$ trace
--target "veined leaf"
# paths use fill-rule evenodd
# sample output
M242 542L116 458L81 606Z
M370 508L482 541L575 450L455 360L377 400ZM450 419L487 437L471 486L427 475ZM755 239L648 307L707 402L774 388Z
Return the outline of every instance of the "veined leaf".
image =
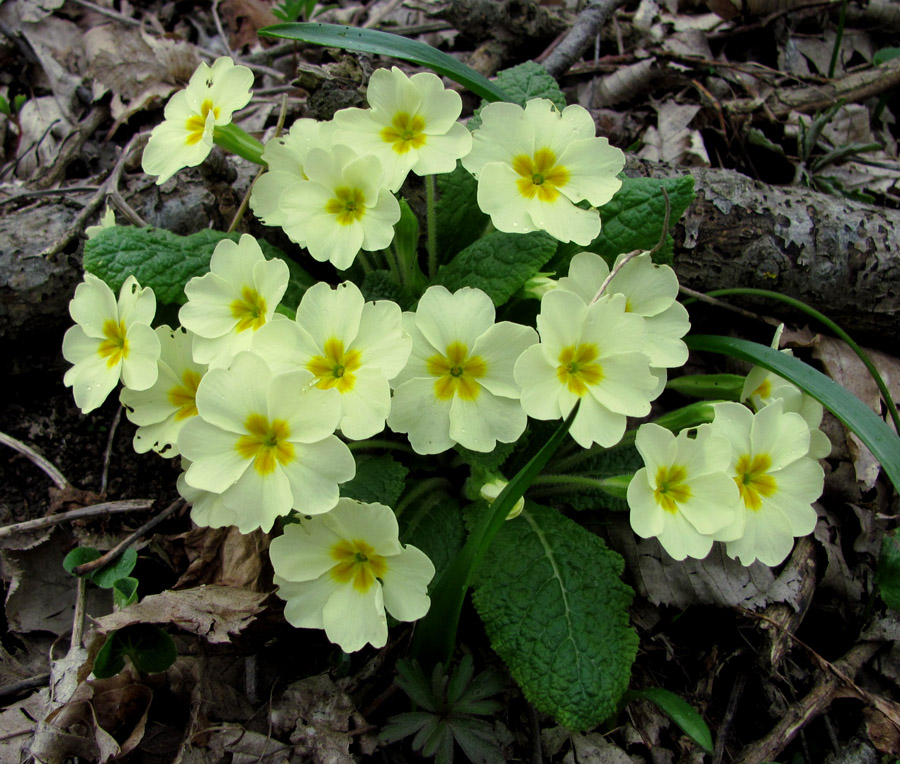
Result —
M531 703L567 727L578 730L590 729L613 714L627 688L639 640L629 625L629 609L633 593L620 579L624 561L598 537L556 511L530 502L520 517L503 525L478 570L473 599L494 650L499 654Z
M259 30L261 36L278 37L326 46L393 57L426 67L457 82L488 101L506 101L510 99L502 89L479 73L448 55L424 43L381 31L314 22L310 23L289 23L273 25Z
M701 716L689 703L679 696L663 688L656 687L628 692L629 699L638 698L650 701L674 721L683 732L708 753L713 753L714 747L711 733L707 725Z
M793 383L817 400L858 436L880 462L885 472L896 488L900 491L900 439L876 414L857 398L837 383L798 359L764 345L730 337L707 335L689 335L684 339L691 350L724 354L750 362L775 373Z

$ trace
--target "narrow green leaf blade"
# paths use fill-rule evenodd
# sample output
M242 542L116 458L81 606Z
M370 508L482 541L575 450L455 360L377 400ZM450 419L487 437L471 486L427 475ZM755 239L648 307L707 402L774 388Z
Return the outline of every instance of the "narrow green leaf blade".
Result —
M697 711L681 697L665 689L657 687L628 692L629 698L641 698L650 701L672 720L683 732L708 753L713 753L714 747L711 733L706 723Z
M308 23L289 23L273 25L259 30L261 36L276 37L349 50L393 57L426 67L457 82L488 101L505 101L510 99L503 90L479 73L448 55L424 43L381 31L338 25L312 22Z
M494 650L499 654L531 703L566 727L577 730L590 729L612 715L627 688L638 644L637 634L630 628L628 609L634 592L619 579L624 566L621 556L606 547L601 539L556 511L530 502L520 517L503 525L478 570L473 598Z
M767 369L792 382L821 403L860 438L880 462L885 472L896 488L900 491L900 439L876 414L857 398L837 383L798 359L763 345L736 338L711 335L688 335L685 339L689 348L696 351L720 353L753 363Z
M900 611L900 535L895 531L884 535L877 570L876 579L881 597L890 608Z

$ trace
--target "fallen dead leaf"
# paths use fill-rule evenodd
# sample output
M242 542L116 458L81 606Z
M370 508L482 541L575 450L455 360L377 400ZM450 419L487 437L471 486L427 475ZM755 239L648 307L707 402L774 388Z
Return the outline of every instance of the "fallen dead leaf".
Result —
M657 162L661 161L696 166L711 166L700 131L689 129L689 125L701 108L695 104L680 104L670 101L654 104L658 117L657 127L650 126L642 137L644 145L638 153L639 157Z
M262 604L269 594L223 586L201 586L191 589L165 592L147 597L127 608L95 620L98 630L103 633L140 623L170 624L183 630L203 637L211 643L227 643L251 623L263 609Z
M243 535L235 527L219 528L198 527L174 539L183 541L189 564L173 588L181 589L202 584L215 584L258 592L271 589L271 581L262 581L263 559L268 548L269 536L259 531Z

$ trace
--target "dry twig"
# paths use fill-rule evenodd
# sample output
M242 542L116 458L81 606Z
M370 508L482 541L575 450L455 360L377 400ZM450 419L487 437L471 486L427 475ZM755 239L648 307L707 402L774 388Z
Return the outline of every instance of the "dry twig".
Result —
M624 4L626 0L591 0L580 13L569 32L544 61L544 66L551 75L557 78L566 72L570 66L580 58L593 42L600 29L606 24L616 10Z
M0 443L7 445L25 456L49 476L59 490L64 490L71 485L61 472L55 465L33 449L15 438L4 433L0 432Z
M116 513L147 510L152 507L153 501L148 499L131 499L103 503L80 508L35 519L0 527L0 539L18 534L42 529L63 523Z

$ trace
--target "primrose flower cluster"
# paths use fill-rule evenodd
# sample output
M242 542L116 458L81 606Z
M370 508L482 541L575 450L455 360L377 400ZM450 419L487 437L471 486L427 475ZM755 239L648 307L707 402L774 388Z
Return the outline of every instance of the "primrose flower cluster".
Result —
M622 440L629 417L646 417L665 386L668 370L685 364L688 313L679 302L676 273L644 252L621 255L612 266L592 252L577 253L558 282L540 275L540 310L533 327L498 319L492 299L480 289L429 286L411 312L388 300L368 301L354 282L314 284L296 305L283 303L291 275L284 260L266 258L255 237L218 243L205 273L186 283L177 327L152 326L157 305L153 290L128 276L117 298L102 279L87 273L69 306L75 325L66 333L62 352L72 366L63 378L84 414L100 406L121 381L120 399L136 429L134 448L182 460L178 488L198 525L269 533L282 517L286 526L269 551L287 620L299 628L321 629L347 652L387 643L387 612L400 621L414 621L427 613L434 567L424 552L401 542L393 509L340 496L340 486L353 478L357 468L348 441L365 441L386 429L406 436L415 454L437 455L457 445L481 453L520 439L531 419L563 420L580 404L569 433L580 447L612 447ZM249 206L265 224L280 227L315 259L346 270L361 251L388 248L401 213L396 193L409 176L449 172L460 162L478 181L478 203L501 232L546 231L561 241L588 245L601 230L597 209L618 191L624 156L595 135L589 112L572 105L559 112L547 100L485 106L474 136L459 122L461 99L433 74L406 75L397 69L375 71L368 89L369 108L340 110L329 123L303 119L259 150L267 169L254 186ZM719 404L713 424L675 435L651 423L638 429L636 446L646 463L627 488L633 528L642 537L656 536L673 558L704 557L717 539L744 564L781 562L796 536L811 532L823 475L816 459L827 452L816 430L822 415L795 387L753 371L744 394L757 412L737 403ZM225 57L197 70L186 89L172 98L144 153L143 168L162 183L181 168L198 165L249 98L252 74ZM490 503L506 483L498 476L481 489Z
M546 99L534 99L523 108L509 103L488 104L481 112L482 125L473 135L458 120L462 107L461 97L430 72L408 76L397 68L375 70L367 89L368 109L349 108L338 111L328 123L299 118L286 134L267 142L260 155L268 170L256 182L250 200L251 209L266 225L282 227L286 234L318 261L329 262L342 271L350 266L360 251L379 251L390 245L401 211L395 195L410 173L421 176L454 171L458 159L478 180L478 202L499 231L522 233L543 229L561 241L588 245L600 231L600 217L595 207L607 203L622 184L617 176L624 166L624 153L596 135L592 117L583 107L573 105L559 111ZM162 184L180 168L198 165L211 151L216 132L229 128L234 112L249 103L252 72L222 57L210 67L203 63L184 90L175 95L166 107L164 122L154 129L143 158L143 169ZM585 200L593 206L587 210L576 205Z

